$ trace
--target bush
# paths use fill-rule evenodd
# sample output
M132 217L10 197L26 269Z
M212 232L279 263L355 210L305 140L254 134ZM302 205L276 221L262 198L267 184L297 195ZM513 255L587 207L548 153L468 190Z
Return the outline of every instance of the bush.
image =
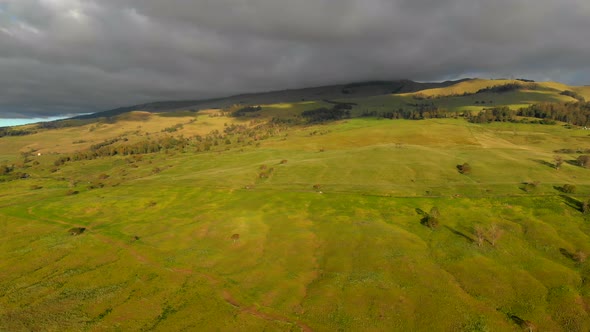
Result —
M467 163L462 164L464 165L457 165L457 170L458 168L459 173L466 175L471 173L471 166Z
M426 216L426 221L425 223L429 228L434 229L438 227L439 223L439 219L435 217L429 216L427 218Z
M495 247L497 242L503 234L503 230L496 224L491 224L486 231L489 242Z
M234 243L240 239L240 235L236 233L232 235L231 238L232 239Z
M260 106L249 106L242 108L232 112L232 116L235 117L241 117L246 116L249 114L258 112L262 110L262 107Z
M82 227L74 227L76 228L71 228L68 232L72 235L79 235L85 232L86 228Z
M526 192L531 192L535 191L540 183L539 181L534 181L532 182L527 182L523 183L522 191L523 190Z
M310 123L321 122L332 120L338 120L350 115L350 111L344 110L336 106L330 109L326 108L322 108L318 109L305 111L301 113L302 117L306 118Z
M485 229L480 225L478 225L474 227L474 229L475 241L479 247L483 246L483 245L485 242Z
M582 167L589 168L590 166L590 155L582 155L577 158L578 164Z
M585 252L581 251L578 251L572 255L573 260L577 262L578 263L583 263L585 262L587 258L587 254Z
M575 185L569 184L565 184L561 189L562 192L567 193L575 193L577 188L576 187Z
M585 102L585 98L579 94L573 91L567 90L562 92L561 91L560 95L568 96L577 100L581 102Z
M432 207L429 213L423 218L421 223L426 226L432 229L434 229L438 227L440 222L439 223L440 213L437 207Z

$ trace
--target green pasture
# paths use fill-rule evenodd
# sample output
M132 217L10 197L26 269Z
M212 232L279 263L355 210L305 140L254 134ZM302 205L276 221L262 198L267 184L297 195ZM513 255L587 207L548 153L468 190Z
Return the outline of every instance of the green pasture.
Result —
M42 131L34 135L0 138L0 164L14 164L30 177L0 183L0 331L520 331L533 325L538 331L589 331L590 323L590 217L582 213L583 202L590 200L590 170L575 163L580 153L559 154L565 162L559 170L555 166L556 149L590 150L590 132L561 125L502 123L472 124L462 119L399 120L356 118L313 125L293 125L263 139L241 144L231 140L204 153L191 148L143 155L103 157L54 165L56 158L118 136L130 143L166 135L189 136L223 130L234 123L252 128L272 118L295 118L303 111L332 106L324 100L266 105L254 116L232 118L216 110L181 110L167 114L127 113L113 122ZM411 103L433 102L439 107L457 111L567 100L558 92L566 88L556 83L543 83L543 89L456 97L457 93L490 87L490 81L475 80L437 91L421 91L440 97L417 101L411 94L340 100L357 103L352 115L366 111L390 111ZM439 226L432 229L423 224L433 206L440 211ZM468 162L471 173L460 174L457 166ZM564 193L564 184L575 185L575 192ZM81 235L72 235L71 228L86 228ZM39 151L26 158L22 152Z

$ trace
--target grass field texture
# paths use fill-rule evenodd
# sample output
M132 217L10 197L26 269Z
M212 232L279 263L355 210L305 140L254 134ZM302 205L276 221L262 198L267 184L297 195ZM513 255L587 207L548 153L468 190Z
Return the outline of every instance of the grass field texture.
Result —
M208 152L176 152L148 154L130 164L125 156L70 162L57 168L52 165L58 153L76 151L74 140L85 140L86 146L127 132L130 140L161 134L161 128L184 123L176 135L202 133L245 120L201 113L162 117L153 115L102 125L89 131L91 125L0 139L0 153L5 161L15 161L35 143L42 155L32 157L40 163L27 169L30 178L0 184L0 331L196 330L213 331L259 330L276 331L518 331L534 325L540 331L587 331L590 327L590 263L576 255L590 252L590 221L579 209L590 196L590 170L574 164L578 154L561 154L566 161L558 171L553 164L554 150L590 148L590 132L561 126L508 123L471 124L462 119L396 120L362 118L294 128L253 145L228 147ZM433 230L420 223L433 206L440 210L440 225ZM294 112L314 105L265 105L264 112ZM488 232L479 246L477 229L488 231L493 225L499 230L497 242ZM472 167L471 174L460 174L456 166L468 162ZM576 193L564 193L558 189L565 184L576 185ZM81 235L70 235L73 227L85 227ZM104 186L90 190L89 185L98 181ZM524 183L536 183L531 190Z

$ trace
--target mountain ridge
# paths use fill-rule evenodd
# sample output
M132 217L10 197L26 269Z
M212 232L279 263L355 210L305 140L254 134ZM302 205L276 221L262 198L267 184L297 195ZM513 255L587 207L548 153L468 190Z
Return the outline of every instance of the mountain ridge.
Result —
M295 102L310 100L332 99L356 97L368 97L389 94L411 93L429 89L446 87L473 79L471 78L456 80L449 80L441 82L418 82L407 79L387 81L383 80L356 82L344 84L326 85L314 87L308 87L260 92L238 94L224 97L205 99L159 101L116 108L109 110L74 117L69 119L91 119L103 117L110 117L133 111L161 112L174 111L183 108L193 108L208 109L224 108L237 104L269 104Z

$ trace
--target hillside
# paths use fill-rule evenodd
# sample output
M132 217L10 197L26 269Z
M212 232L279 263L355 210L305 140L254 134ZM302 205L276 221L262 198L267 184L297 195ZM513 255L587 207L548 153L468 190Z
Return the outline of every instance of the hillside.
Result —
M68 120L72 126L22 126L22 135L0 137L0 310L0 330L15 331L141 330L402 331L584 331L590 330L590 207L590 170L583 156L590 155L590 131L583 128L590 111L579 99L588 89L557 84L514 81L471 80L433 85L414 83L385 83L299 90L228 98L223 104L211 102L132 107L90 119Z
M439 83L421 83L408 80L401 80L397 81L374 81L337 85L257 93L244 94L222 98L187 101L178 101L158 102L119 108L94 114L76 117L80 119L89 119L103 117L115 116L132 111L163 112L184 109L217 109L226 108L236 104L251 105L291 103L309 100L313 101L329 99L339 99L346 96L365 97L389 94L407 93L419 91L426 89L447 87L462 81L447 81Z

